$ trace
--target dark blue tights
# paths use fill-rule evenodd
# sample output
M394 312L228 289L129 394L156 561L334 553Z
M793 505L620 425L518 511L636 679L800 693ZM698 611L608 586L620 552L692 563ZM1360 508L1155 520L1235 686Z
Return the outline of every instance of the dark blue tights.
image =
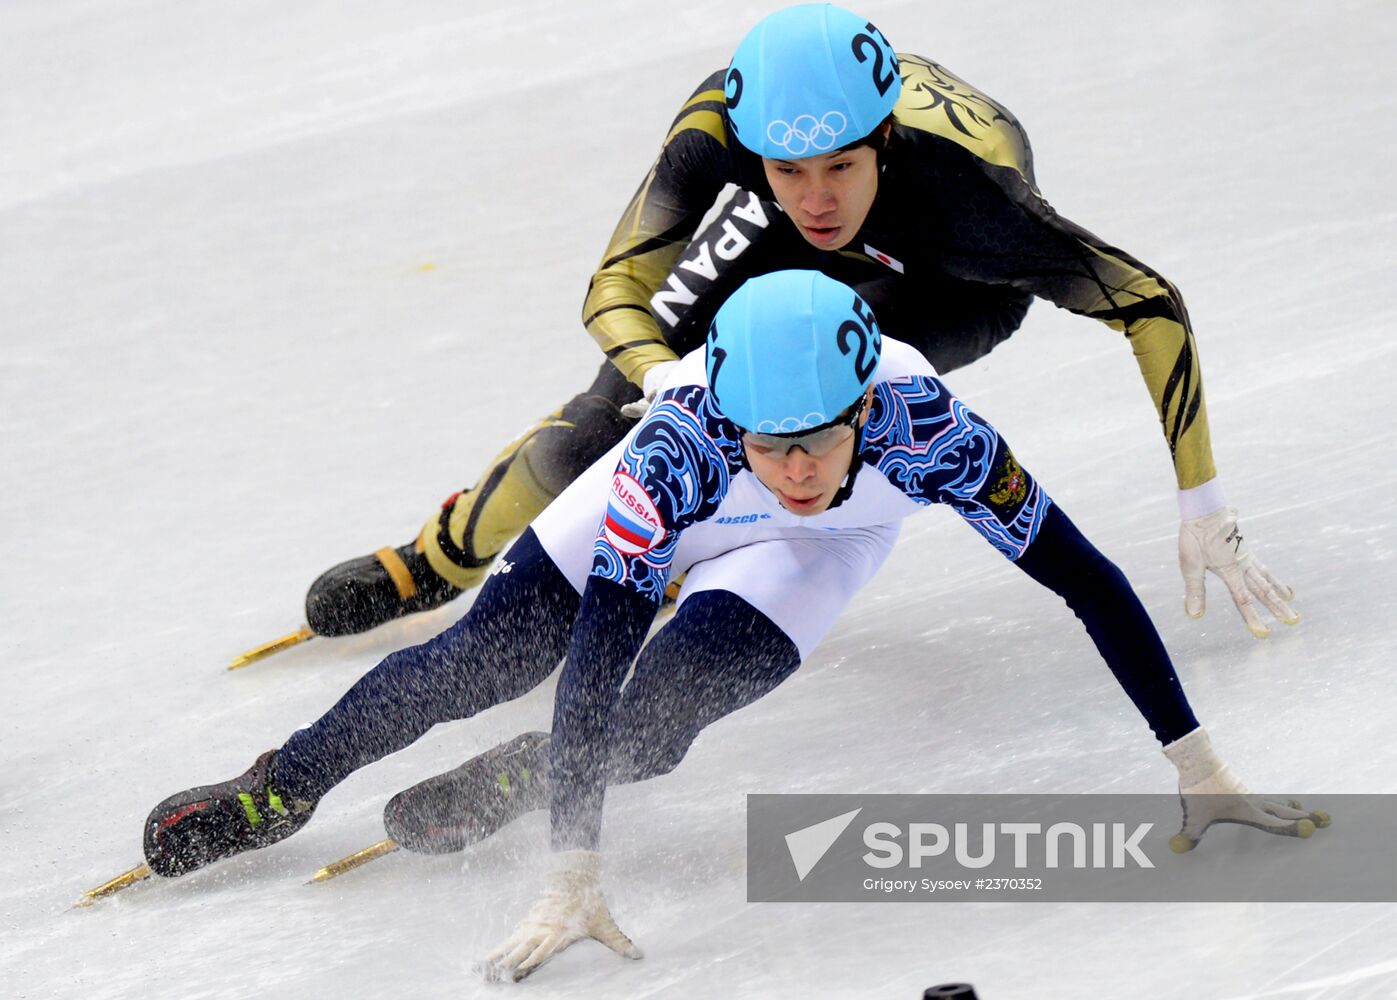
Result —
M393 653L363 677L317 722L293 734L276 756L274 780L281 793L314 801L357 769L412 744L436 724L471 717L485 709L521 696L549 677L566 652L581 600L529 529L503 557L509 569L491 575L471 608L460 621L427 643ZM729 591L708 591L693 595L643 650L615 708L609 729L612 739L608 778L614 782L639 780L673 770L703 727L767 694L799 667L799 654L793 642L763 614Z

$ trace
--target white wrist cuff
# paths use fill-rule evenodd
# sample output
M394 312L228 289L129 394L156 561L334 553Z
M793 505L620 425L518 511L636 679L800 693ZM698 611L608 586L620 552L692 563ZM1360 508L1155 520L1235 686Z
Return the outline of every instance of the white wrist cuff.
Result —
M1179 774L1179 784L1181 788L1190 788L1221 772L1225 766L1213 750L1208 733L1201 726L1163 748L1164 755L1177 767Z
M579 849L554 852L552 859L552 868L555 874L570 875L579 875L595 879L601 875L602 856L599 852Z
M646 372L642 380L642 391L645 399L652 400L663 386L677 361L678 360L658 362L651 366Z
M1181 520L1190 520L1211 514L1226 506L1226 499L1219 477L1214 478L1199 486L1178 492L1178 502Z

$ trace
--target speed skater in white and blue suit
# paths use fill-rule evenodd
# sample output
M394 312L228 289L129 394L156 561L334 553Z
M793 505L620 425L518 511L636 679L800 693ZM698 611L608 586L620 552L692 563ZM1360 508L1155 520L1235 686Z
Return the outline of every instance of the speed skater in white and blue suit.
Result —
M489 977L519 979L574 941L591 936L630 958L641 954L613 921L601 889L600 835L605 787L673 769L703 726L759 698L792 674L887 557L904 517L945 503L998 552L1066 602L1179 771L1189 845L1214 821L1237 822L1292 836L1309 836L1320 816L1249 796L1215 753L1192 711L1156 630L1123 574L1086 539L1023 466L993 427L952 394L921 354L881 333L871 307L848 286L815 271L779 271L748 280L718 311L703 348L680 361L640 424L561 495L513 546L464 619L430 642L389 655L326 713L236 779L172 796L152 811L145 830L146 858L158 874L177 875L239 852L273 843L301 828L325 794L354 770L412 743L435 724L465 718L530 691L566 659L557 690L551 739L531 744L535 771L546 771L554 853L547 889L516 931L483 965ZM678 609L646 645L668 582L685 573Z

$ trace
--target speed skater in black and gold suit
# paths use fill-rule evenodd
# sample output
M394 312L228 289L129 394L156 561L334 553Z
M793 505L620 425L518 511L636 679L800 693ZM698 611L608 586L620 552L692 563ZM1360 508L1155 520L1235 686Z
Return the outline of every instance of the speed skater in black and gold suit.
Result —
M654 392L676 357L700 345L708 322L726 295L750 275L785 268L818 269L854 287L873 305L887 333L914 346L943 374L977 360L1018 329L1035 297L1103 323L1126 337L1156 409L1175 469L1181 518L1179 552L1188 614L1203 615L1205 569L1221 576L1248 628L1260 639L1270 634L1258 607L1290 625L1298 621L1290 589L1272 576L1245 544L1214 467L1199 359L1184 303L1177 289L1160 274L1058 214L1037 190L1028 138L1018 120L1002 105L927 58L893 53L876 29L855 38L855 53L894 103L891 113L862 133L840 113L742 125L744 89L751 94L758 71L768 80L803 72L803 67L730 67L709 76L681 106L651 168L621 218L585 296L582 321L607 357L591 386L507 445L473 487L453 494L412 543L339 565L316 581L306 599L310 627L323 636L360 632L404 614L435 608L481 582L496 554L578 475L622 437Z

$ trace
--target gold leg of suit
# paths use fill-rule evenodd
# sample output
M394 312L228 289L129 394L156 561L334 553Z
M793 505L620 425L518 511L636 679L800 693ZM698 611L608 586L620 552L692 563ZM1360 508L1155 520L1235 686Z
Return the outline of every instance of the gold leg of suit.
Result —
M433 570L454 586L469 590L481 583L496 555L550 503L557 494L543 484L529 459L541 433L553 428L570 429L573 425L562 420L559 410L533 426L499 453L491 462L481 480L473 487L453 495L423 527L419 542Z
M516 438L493 459L476 486L452 496L423 528L419 541L432 568L448 582L465 590L481 583L496 555L534 519L566 486L621 438L633 422L622 416L619 407L639 397L639 391L609 363L604 363L593 385Z

